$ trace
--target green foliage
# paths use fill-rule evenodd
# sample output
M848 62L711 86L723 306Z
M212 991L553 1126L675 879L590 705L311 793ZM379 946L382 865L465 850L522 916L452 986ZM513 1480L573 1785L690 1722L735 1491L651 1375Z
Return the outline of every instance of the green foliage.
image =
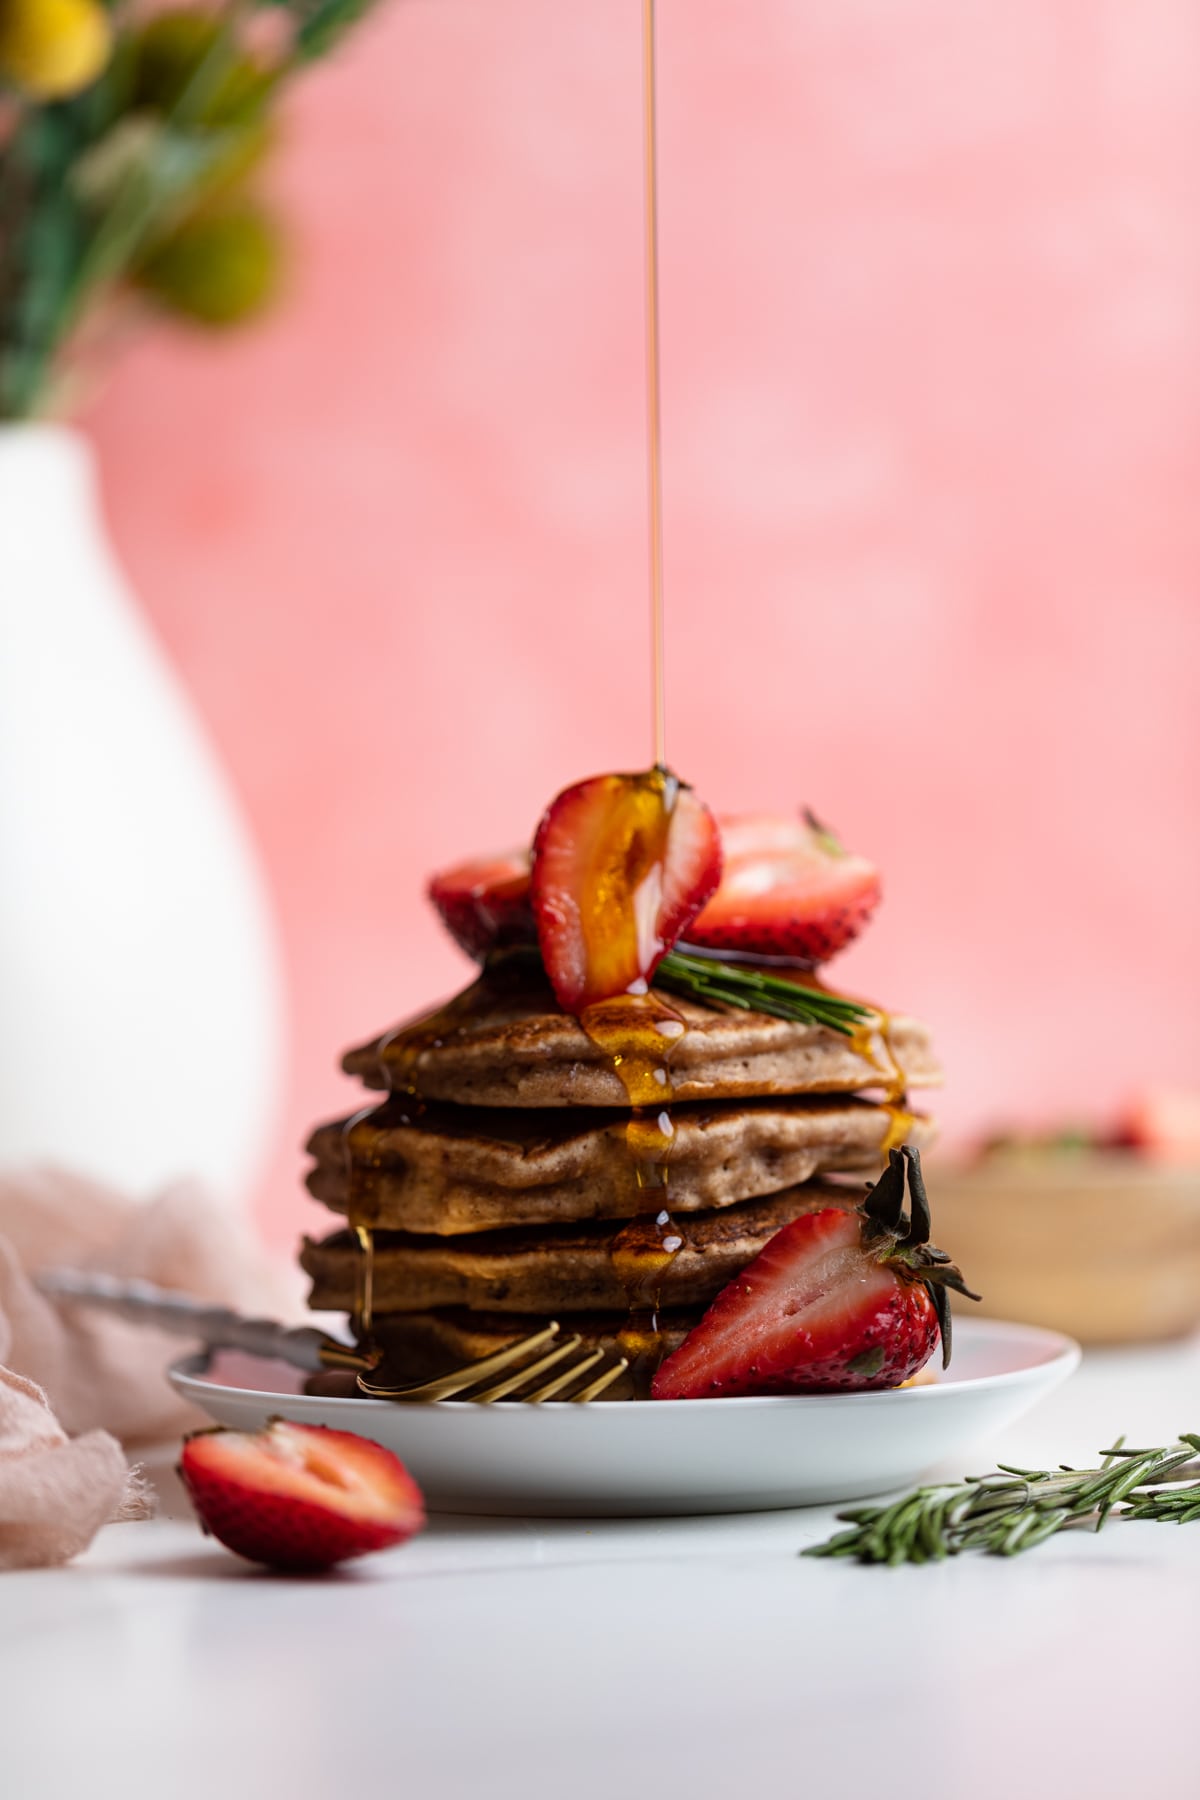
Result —
M378 0L274 0L284 7L294 20L296 54L303 60L314 60L325 55L334 47L341 37L378 4Z
M220 19L209 12L184 8L154 17L132 40L131 106L149 109L168 117L183 102L191 85L211 58L210 75L198 88L189 112L194 125L203 127L242 125L260 118L271 91L271 71L252 57L240 53L235 45L222 46L223 28Z
M272 143L272 119L283 90L307 64L329 53L378 0L230 0L214 9L182 4L138 25L110 0L111 53L100 75L72 97L46 102L18 94L15 127L0 145L0 419L30 416L50 405L58 367L91 312L135 292L175 315L208 325L231 325L262 311L280 287L280 230L248 189ZM283 46L273 61L245 48L241 29L251 12L270 10L284 16Z

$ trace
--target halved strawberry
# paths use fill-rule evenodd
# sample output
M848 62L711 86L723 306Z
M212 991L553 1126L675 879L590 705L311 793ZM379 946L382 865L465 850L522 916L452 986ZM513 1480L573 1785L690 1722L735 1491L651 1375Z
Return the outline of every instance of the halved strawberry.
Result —
M687 931L688 943L702 948L794 957L814 964L828 960L859 934L877 905L881 894L878 872L865 858L846 852L837 839L808 812L801 820L761 814L719 821L724 861L721 884Z
M426 892L452 935L465 951L480 961L494 948L538 941L530 901L530 853L524 849L488 858L475 859L434 875Z
M718 884L721 867L720 841L714 817L692 791L666 769L656 768L641 774L598 776L569 787L554 799L541 820L534 844L531 896L543 961L560 1004L570 1012L625 993L644 992L661 957L679 939Z
M179 1471L203 1526L232 1551L251 1560L287 1570L317 1570L404 1542L425 1524L422 1494L397 1457L383 1447L354 1434L275 1419L260 1433L250 1434L222 1429L199 1432L185 1439Z
M929 1212L916 1149L892 1150L889 1165L860 1208L827 1208L799 1217L784 1227L721 1293L678 1349L663 1362L651 1386L654 1399L674 1399L891 1388L911 1378L929 1359L941 1335L944 1364L950 1360L949 1287L972 1296L946 1255L929 1245ZM906 1169L910 1180L911 1216L903 1215Z

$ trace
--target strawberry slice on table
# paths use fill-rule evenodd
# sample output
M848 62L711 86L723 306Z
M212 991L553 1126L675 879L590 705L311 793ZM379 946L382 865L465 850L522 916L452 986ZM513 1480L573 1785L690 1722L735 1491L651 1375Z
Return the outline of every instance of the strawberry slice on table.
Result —
M554 799L541 820L534 844L531 895L542 959L560 1004L571 1012L626 993L644 993L660 959L684 933L718 884L721 870L720 838L714 817L691 789L666 769L656 768L641 774L597 776L569 787Z
M847 852L833 834L808 811L802 819L760 815L720 820L724 868L719 886L687 931L688 944L704 949L793 957L816 965L829 959L861 933L879 901L881 890L878 872L867 859Z
M948 1288L975 1298L945 1253L929 1245L930 1217L917 1150L908 1146L890 1153L889 1166L859 1207L828 1207L799 1217L784 1227L720 1294L678 1349L661 1364L651 1387L655 1400L889 1389L907 1381L925 1365L941 1337L944 1366L951 1352ZM910 1213L904 1214L905 1176L909 1179Z
M474 859L433 876L426 892L453 937L468 954L480 961L493 949L519 944L536 944L537 936L530 901L530 854L523 849L489 858Z
M355 1434L274 1419L261 1432L250 1434L221 1428L199 1432L185 1439L179 1471L203 1527L231 1550L252 1561L294 1571L314 1571L404 1542L423 1527L425 1516L421 1492L393 1452Z

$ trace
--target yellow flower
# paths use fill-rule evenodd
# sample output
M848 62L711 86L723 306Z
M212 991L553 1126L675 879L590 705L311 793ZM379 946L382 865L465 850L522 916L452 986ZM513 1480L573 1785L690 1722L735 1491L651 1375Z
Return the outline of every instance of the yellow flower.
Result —
M56 100L71 96L91 84L105 68L111 49L111 29L108 16L98 0L0 0L0 76L37 100Z
M280 284L282 258L279 234L272 217L254 202L242 200L214 207L193 217L164 240L137 270L136 282L164 306L201 324L216 327L237 324L264 309L274 298Z

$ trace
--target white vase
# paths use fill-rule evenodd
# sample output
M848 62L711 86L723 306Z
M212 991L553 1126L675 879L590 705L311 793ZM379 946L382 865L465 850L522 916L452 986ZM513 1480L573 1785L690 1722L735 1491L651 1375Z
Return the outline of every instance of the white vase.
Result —
M248 1199L276 1122L281 1073L281 985L273 924L246 827L181 684L145 623L107 544L87 440L64 427L23 425L0 428L0 1166L51 1159L142 1194L175 1177L199 1176L217 1196L238 1204Z

